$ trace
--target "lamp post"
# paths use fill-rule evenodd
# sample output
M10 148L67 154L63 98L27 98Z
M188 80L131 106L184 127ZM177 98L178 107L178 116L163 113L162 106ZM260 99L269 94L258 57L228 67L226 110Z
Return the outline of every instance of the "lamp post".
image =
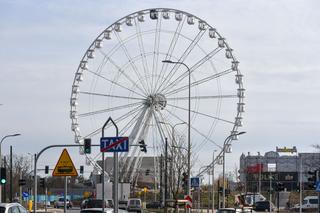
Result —
M228 143L231 138L232 140L232 137L235 137L242 134L244 134L247 132L240 132L238 133L233 133L228 136L225 140L223 146L223 156L222 154L223 160L223 199L222 197L223 201L223 208L225 208L225 158L226 146Z
M173 125L169 123L165 122L158 122L161 124L169 125L171 128L171 138L172 136L171 143L171 147L175 147L173 146L177 143L175 143L175 138L174 133L175 127L179 125L185 124L187 123L183 122L177 123ZM173 188L173 174L172 176L173 172L173 159L172 161L173 153L171 148L171 155L170 168L171 166L170 170L171 176L170 174L171 178L170 183L170 187ZM171 195L170 198L172 198ZM167 145L167 142L166 143Z
M18 134L13 134L4 136L1 140L0 143L0 165L2 168L2 160L1 147L3 142L6 138L11 137L19 136L22 134L16 133ZM0 203L2 200L2 185L0 185Z
M187 164L188 168L187 167L188 178L187 195L191 196L190 195L190 183L191 165L190 159L191 155L191 149L190 130L190 126L191 110L190 112L191 106L191 97L191 73L190 69L185 63L177 61L165 60L161 61L164 63L179 64L180 64L186 67L188 71L188 160ZM188 211L190 212L190 208Z
M213 153L212 169L212 212L214 213L214 205L215 201L214 196L214 165L215 167L214 163L215 157L215 152L218 150L214 150Z

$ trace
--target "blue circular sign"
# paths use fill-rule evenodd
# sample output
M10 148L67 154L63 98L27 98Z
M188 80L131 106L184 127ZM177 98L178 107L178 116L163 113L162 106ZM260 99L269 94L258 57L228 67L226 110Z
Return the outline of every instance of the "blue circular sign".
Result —
M29 193L28 192L24 192L23 191L22 196L25 198L29 197Z

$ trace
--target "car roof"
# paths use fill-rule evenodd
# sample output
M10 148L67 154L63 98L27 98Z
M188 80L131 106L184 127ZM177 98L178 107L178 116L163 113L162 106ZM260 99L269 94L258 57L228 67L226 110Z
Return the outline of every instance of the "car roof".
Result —
M5 207L5 208L13 206L22 206L18 203L0 203L0 207Z

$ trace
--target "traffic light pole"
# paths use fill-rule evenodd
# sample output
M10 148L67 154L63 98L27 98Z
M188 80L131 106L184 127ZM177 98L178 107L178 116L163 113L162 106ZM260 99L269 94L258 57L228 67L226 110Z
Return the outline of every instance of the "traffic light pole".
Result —
M12 146L10 146L10 202L13 202L13 178L12 163L13 163L12 160Z
M42 153L47 150L51 148L62 147L80 147L85 145L79 144L65 144L63 145L51 145L44 148L37 154L34 154L34 188L33 192L34 197L33 204L33 212L36 213L37 207L37 162ZM100 148L100 144L95 144L97 145L90 145L93 146L99 146Z

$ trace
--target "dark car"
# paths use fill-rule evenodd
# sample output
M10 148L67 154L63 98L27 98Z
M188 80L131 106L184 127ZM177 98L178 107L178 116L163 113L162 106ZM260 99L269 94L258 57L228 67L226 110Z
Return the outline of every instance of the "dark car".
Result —
M81 207L83 208L81 209L94 208L101 208L103 207L103 203L104 203L104 207L107 207L107 205L106 201L102 202L102 199L87 199Z
M146 208L153 209L158 209L162 207L161 203L157 201L153 201L155 202L151 202L146 204Z
M271 207L270 207L270 202L268 201L257 201L254 205L254 210L257 211L270 211L270 208L271 208L271 212L273 209L272 204Z

